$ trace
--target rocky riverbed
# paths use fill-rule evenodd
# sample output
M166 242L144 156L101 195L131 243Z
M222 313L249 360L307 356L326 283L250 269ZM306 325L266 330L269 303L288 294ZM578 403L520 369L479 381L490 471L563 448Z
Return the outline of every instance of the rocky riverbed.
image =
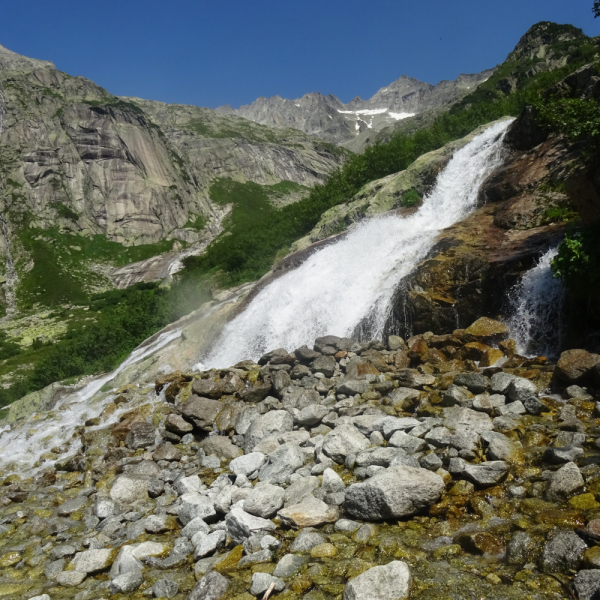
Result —
M600 356L581 350L567 350L553 366L543 357L519 356L504 324L484 318L448 336L428 333L405 340L395 336L365 344L329 335L293 352L277 348L256 362L246 360L228 369L163 375L151 390L131 384L117 390L99 415L82 423L76 433L82 449L70 456L63 445L51 449L30 472L0 472L0 599L77 600L165 598L183 600L278 598L289 600L370 600L492 598L574 598L590 600L600 593L600 425L599 421Z

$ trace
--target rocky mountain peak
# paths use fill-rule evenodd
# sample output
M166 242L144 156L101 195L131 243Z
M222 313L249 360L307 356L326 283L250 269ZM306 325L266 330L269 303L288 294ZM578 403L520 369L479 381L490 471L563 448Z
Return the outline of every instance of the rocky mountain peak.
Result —
M545 53L547 47L562 42L567 42L573 40L579 40L586 37L582 30L571 25L567 24L563 25L551 22L544 21L534 25L524 34L510 54L508 58L514 60L520 60L530 58L542 58Z
M0 69L9 70L28 70L48 67L52 68L56 68L53 62L29 58L19 54L1 45L0 46Z

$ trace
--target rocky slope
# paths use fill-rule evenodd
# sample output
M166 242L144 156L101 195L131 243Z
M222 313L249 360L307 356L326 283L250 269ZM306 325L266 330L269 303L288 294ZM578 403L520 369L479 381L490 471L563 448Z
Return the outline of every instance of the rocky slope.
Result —
M70 240L71 248L77 247L80 235L95 244L78 263L84 272L77 277L87 290L112 285L107 271L98 265L123 265L124 246L147 246L147 255L158 254L178 241L185 245L197 244L199 252L219 231L224 209L210 200L210 185L219 177L270 185L286 180L307 188L322 180L344 160L344 154L296 131L278 131L206 109L116 98L84 77L72 77L57 70L52 63L25 58L0 47L0 87L3 91L3 130L0 140L0 207L5 223L4 255L9 247L17 273L26 277L48 253L33 254L31 237L50 238L48 252L56 251L56 241ZM23 302L26 290L15 289L14 294ZM60 264L62 257L53 256L55 262Z
M271 351L257 362L245 361L228 369L163 373L154 383L146 379L96 394L72 437L43 455L36 471L15 470L3 460L0 518L0 593L8 600L166 597L176 600L276 598L291 600L382 600L452 598L593 598L600 590L600 564L596 550L600 529L598 426L599 356L578 349L563 354L555 367L541 357L527 359L516 354L504 324L481 318L464 330L367 343L331 336L316 339L313 348ZM65 411L58 410L25 427L49 431Z
M431 109L448 106L463 97L493 74L493 70L487 70L481 73L472 75L461 75L454 81L442 81L435 86L404 75L386 87L382 88L366 101L357 96L346 105L334 95L325 96L319 93L310 93L294 100L279 97L259 98L249 105L245 105L236 110L229 106L219 107L217 111L227 114L236 114L254 122L268 125L273 127L294 128L332 143L341 144L353 149L351 141L364 132L376 132L400 120Z

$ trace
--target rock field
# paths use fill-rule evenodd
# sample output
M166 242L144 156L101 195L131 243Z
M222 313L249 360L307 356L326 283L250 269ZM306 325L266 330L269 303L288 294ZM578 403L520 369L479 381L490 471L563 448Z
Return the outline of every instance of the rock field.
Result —
M156 381L156 402L148 403L147 390L125 385L98 416L80 424L81 451L73 455L56 446L31 472L0 472L0 598L8 600L96 600L105 599L244 600L274 598L293 600L509 599L600 598L600 428L600 356L579 349L564 352L555 366L544 357L519 357L504 325L483 317L466 329L446 335L422 334L405 341L397 336L367 344L328 335L292 352L277 348L255 362L248 360L226 369L164 375ZM104 423L123 404L127 407L116 424Z

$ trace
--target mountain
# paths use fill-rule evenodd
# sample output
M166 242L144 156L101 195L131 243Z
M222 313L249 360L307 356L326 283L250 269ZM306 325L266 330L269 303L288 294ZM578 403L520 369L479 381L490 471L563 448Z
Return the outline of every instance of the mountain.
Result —
M223 178L269 186L288 181L296 193L322 181L346 159L344 153L296 130L274 129L209 109L116 97L87 79L62 73L50 62L26 58L0 46L0 88L3 92L3 129L0 139L0 213L5 223L2 253L11 258L15 268L7 266L4 275L12 289L4 299L17 298L20 308L81 300L87 293L114 286L112 269L168 251L180 249L201 251L221 230L226 208L211 199L211 184Z
M215 109L224 114L236 114L254 122L276 127L291 127L335 144L344 144L353 140L363 132L370 131L377 131L401 120L431 109L447 106L458 100L491 76L493 69L474 75L461 75L454 81L442 81L435 86L404 75L366 100L357 97L345 104L334 95L325 96L319 93L309 93L296 100L290 100L277 96L270 98L260 97L251 104L242 106L237 110L228 105Z

